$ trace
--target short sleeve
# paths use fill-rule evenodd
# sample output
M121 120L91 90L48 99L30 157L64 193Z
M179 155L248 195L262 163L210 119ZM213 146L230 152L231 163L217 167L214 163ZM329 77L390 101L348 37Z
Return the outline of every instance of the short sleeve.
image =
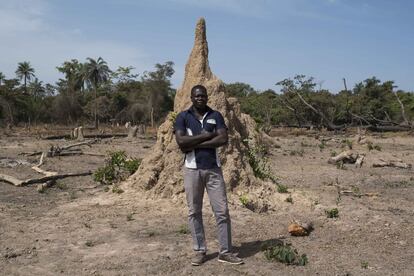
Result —
M227 129L227 127L224 120L223 116L220 114L222 113L216 112L216 129Z
M185 114L182 112L177 115L174 125L174 133L178 130L186 131L185 118Z

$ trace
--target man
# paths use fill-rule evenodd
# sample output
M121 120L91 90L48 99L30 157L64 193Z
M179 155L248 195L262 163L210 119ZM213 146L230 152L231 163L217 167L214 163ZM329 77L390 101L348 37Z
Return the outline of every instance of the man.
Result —
M182 151L185 153L184 184L189 212L189 226L193 240L193 247L195 254L191 264L197 266L202 264L206 259L206 248L205 236L202 217L202 209L204 190L205 188L207 191L216 220L218 228L218 239L220 244L219 261L234 264L242 264L243 260L239 258L231 252L232 248L231 237L231 225L226 193L226 189L220 165L217 148L226 144L228 140L227 127L221 114L207 106L208 97L206 88L201 85L196 85L191 90L191 96L192 106L187 110L182 112L177 116L174 128L177 143Z

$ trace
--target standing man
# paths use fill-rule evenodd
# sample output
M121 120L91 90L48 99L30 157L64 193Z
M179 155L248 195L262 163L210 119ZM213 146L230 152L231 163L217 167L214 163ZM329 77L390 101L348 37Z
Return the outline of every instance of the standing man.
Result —
M221 169L217 148L226 144L228 140L227 127L221 114L207 106L208 97L206 88L201 85L196 85L191 90L191 96L192 106L187 110L182 112L177 116L174 128L176 140L180 148L185 154L184 179L184 184L189 212L189 225L192 236L195 255L192 261L192 265L199 266L206 260L206 253L207 249L206 244L202 216L202 209L204 190L205 188L207 191L216 220L218 228L218 238L220 245L220 249L218 261L233 264L242 264L244 261L232 253L231 230L231 224L227 200L226 189Z

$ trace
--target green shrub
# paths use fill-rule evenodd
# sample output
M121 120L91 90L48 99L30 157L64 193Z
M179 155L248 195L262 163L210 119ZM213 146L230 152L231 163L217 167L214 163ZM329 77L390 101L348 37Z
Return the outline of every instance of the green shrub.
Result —
M280 193L288 193L288 187L285 185L279 184L277 188L277 191Z
M182 225L181 224L177 232L181 234L189 234L190 232L190 230L189 230L187 225L185 224Z
M326 213L327 218L338 218L339 216L339 210L337 208L333 208L329 210L325 210L325 215Z
M128 160L125 151L116 151L114 152L110 152L108 157L105 162L105 166L97 169L93 176L95 181L105 185L110 185L118 182L124 179L129 175L133 174L139 167L141 163L141 159L137 159L133 158Z
M263 180L270 180L274 183L277 183L277 179L272 173L269 166L268 162L268 158L266 157L267 151L266 146L260 145L253 143L252 139L244 139L243 141L248 150L248 160L250 165L253 170L255 177L259 178Z
M123 166L127 172L131 175L137 171L141 163L141 159L137 159L133 158L134 159L127 160L124 162L124 166Z
M245 207L249 204L249 200L247 196L248 195L241 195L239 198L240 201L243 206Z
M98 182L105 185L112 185L116 178L116 174L115 169L113 166L107 165L106 166L99 168L95 171L94 176L94 181Z
M265 244L261 246L265 256L268 261L277 261L289 265L293 265L304 266L308 263L308 259L306 254L299 255L296 249L289 244L283 244L276 245L269 245Z

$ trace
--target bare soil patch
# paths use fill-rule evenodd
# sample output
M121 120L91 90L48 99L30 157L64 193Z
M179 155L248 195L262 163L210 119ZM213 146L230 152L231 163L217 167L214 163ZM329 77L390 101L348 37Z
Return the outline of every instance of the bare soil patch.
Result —
M412 236L414 232L414 169L372 168L375 159L399 159L414 165L414 136L386 135L369 135L369 139L382 150L368 150L367 145L359 145L353 136L324 135L330 138L321 145L321 138L305 132L293 134L277 132L276 145L270 151L270 161L274 174L280 178L280 182L288 187L289 194L276 194L276 208L266 213L255 213L243 207L237 195L232 195L230 209L232 220L234 246L246 263L240 266L231 266L216 262L218 243L216 237L215 221L206 199L204 216L209 248L209 261L200 267L191 267L191 237L185 230L187 209L183 203L169 200L148 200L144 194L130 190L117 194L94 182L91 176L68 178L61 180L43 193L38 193L35 186L17 187L0 182L0 270L3 275L259 275L414 275L414 244ZM47 149L53 144L65 145L72 142L61 140L39 140L36 135L2 136L0 143L0 159L17 159L36 164L39 157L22 156L18 153ZM261 251L261 244L266 241L281 241L291 243L299 252L308 255L309 263L305 266L288 266L275 262L268 262ZM142 137L129 142L127 138L104 139L87 151L103 154L109 151L124 150L132 157L143 158L155 143L154 139ZM42 167L50 171L71 172L94 170L105 163L101 156L81 156L50 157ZM347 147L346 139L352 141L353 150L367 155L361 169L350 164L338 166L327 163L333 152L339 153ZM293 237L288 234L288 224L293 220L312 220L315 229L307 237ZM24 163L12 168L1 166L0 172L24 179L39 175ZM325 211L337 207L339 218L327 218ZM345 190L354 194L342 194ZM290 196L292 202L285 201Z

